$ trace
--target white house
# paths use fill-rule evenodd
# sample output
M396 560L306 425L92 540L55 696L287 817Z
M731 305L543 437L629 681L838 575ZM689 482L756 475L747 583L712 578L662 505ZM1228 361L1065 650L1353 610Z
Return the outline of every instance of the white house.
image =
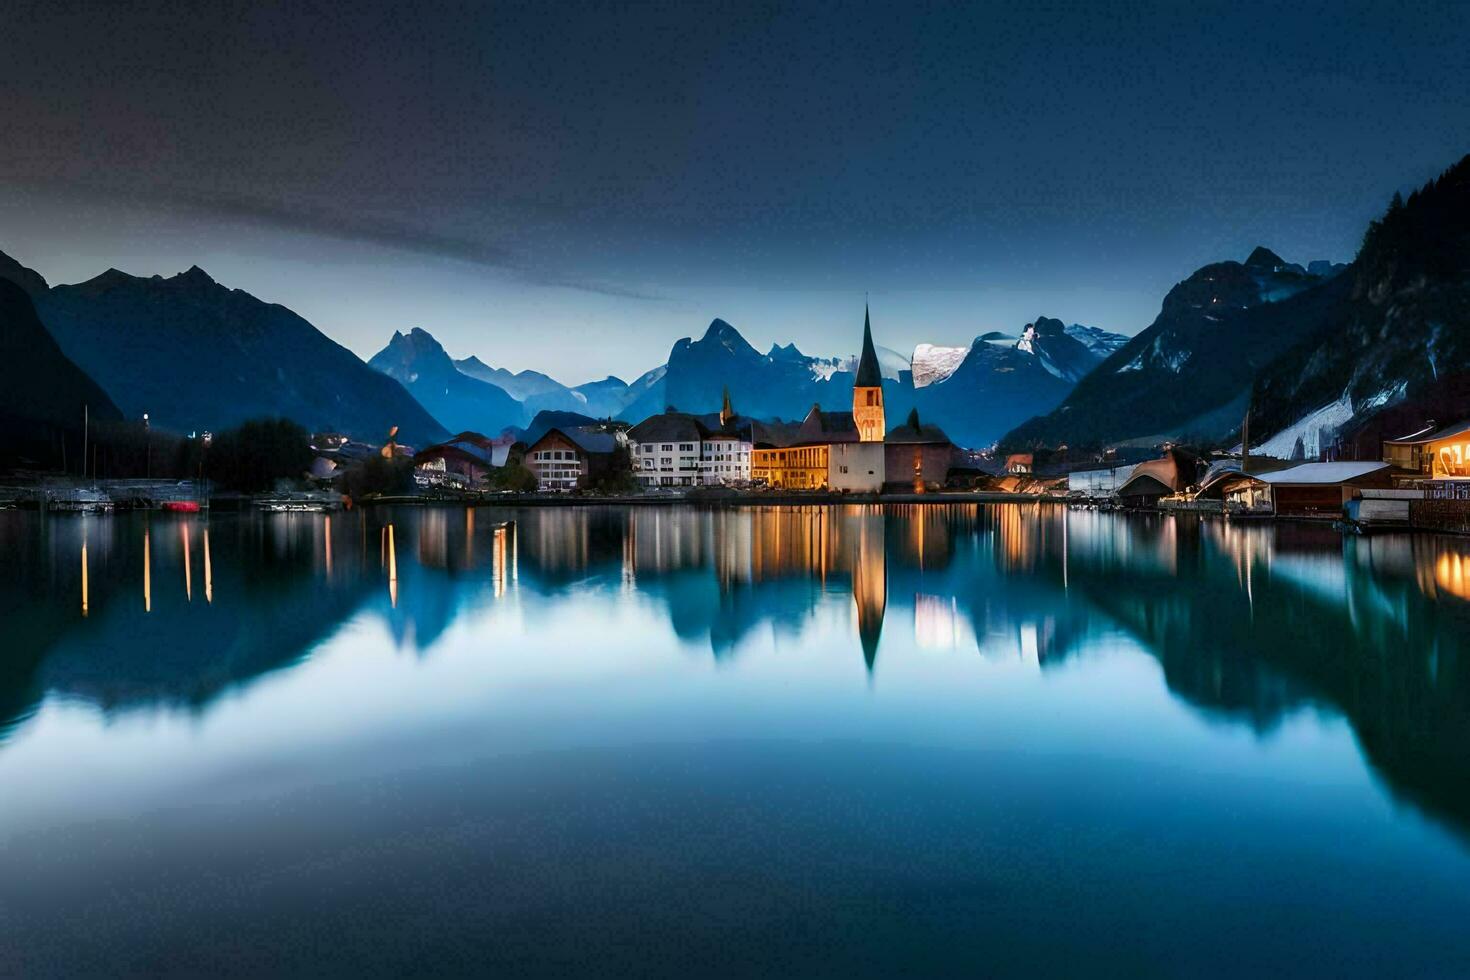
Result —
M749 481L751 471L751 454L753 447L750 430L747 426L743 431L704 430L701 445L700 470L700 483L704 485L718 485Z
M718 415L697 416L676 412L668 412L646 419L628 431L635 475L645 487L690 487L698 485L721 485L749 480L753 445L749 424L739 424L733 416L723 412Z

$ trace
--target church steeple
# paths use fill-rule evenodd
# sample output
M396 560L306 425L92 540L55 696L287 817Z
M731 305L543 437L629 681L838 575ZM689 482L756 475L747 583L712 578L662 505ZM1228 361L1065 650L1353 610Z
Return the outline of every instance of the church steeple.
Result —
M865 314L863 346L855 377L853 395L853 417L861 442L883 442L886 434L883 399L882 378L872 337L869 309L865 303Z
M719 418L722 427L727 426L734 417L734 413L728 386L723 389L722 402L722 406Z
M859 387L881 387L881 373L872 338L870 316L868 308L865 303L865 316L863 345L855 380L855 385Z

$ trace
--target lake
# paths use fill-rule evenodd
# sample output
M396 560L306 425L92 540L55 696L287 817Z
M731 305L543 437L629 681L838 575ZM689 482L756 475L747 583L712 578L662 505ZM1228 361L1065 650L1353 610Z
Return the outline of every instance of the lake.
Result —
M0 975L750 975L1467 976L1470 961L1470 540L1402 535L1348 539L1325 527L1122 515L1031 504L873 507L381 509L330 514L83 517L0 511Z

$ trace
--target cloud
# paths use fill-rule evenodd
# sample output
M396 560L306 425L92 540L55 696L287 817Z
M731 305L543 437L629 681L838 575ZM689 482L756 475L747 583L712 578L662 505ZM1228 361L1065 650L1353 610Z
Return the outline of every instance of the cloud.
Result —
M301 233L373 245L509 271L527 281L549 287L575 290L613 297L658 302L666 298L656 294L588 278L563 275L537 267L512 250L490 241L439 233L413 225L382 218L293 203L289 205L259 197L229 192L163 191L54 178L38 178L19 182L37 186L80 193L90 197L176 209L185 209L222 218L270 226Z

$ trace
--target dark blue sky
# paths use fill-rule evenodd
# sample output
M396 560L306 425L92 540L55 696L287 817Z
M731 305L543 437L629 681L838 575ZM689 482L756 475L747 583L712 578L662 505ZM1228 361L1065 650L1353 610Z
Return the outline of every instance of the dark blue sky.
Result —
M0 42L0 248L63 283L112 267L168 275L198 262L221 281L293 307L360 354L371 355L395 328L426 327L457 355L475 353L491 364L545 369L573 383L611 372L629 376L663 360L671 343L722 315L759 346L792 340L814 354L851 350L859 342L863 291L871 291L878 342L906 353L915 342L965 343L984 329L1014 330L1040 313L1132 333L1147 325L1168 288L1199 265L1268 244L1290 260L1350 259L1365 225L1395 189L1415 186L1470 151L1470 4L1436 4L660 4L33 4L11 0Z

